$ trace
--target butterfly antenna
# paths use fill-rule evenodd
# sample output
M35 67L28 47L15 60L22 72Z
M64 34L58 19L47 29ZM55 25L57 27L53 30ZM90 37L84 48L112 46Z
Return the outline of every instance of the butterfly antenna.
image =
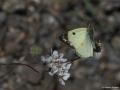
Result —
M4 63L0 63L0 65L15 65L26 66L33 70L34 71L38 73L40 72L38 71L34 68L31 66L27 64L19 63L10 63L6 64Z

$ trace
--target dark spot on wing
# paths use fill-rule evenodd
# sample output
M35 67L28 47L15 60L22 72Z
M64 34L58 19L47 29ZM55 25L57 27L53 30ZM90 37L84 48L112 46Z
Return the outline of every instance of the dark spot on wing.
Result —
M75 35L77 33L73 32L72 34Z

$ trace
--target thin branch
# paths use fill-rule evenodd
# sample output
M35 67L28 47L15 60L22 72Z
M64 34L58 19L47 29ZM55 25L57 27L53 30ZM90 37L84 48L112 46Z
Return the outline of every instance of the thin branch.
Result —
M31 66L27 64L19 63L0 63L0 65L14 65L27 66L28 67L34 71L38 73L40 72L38 71L34 68Z

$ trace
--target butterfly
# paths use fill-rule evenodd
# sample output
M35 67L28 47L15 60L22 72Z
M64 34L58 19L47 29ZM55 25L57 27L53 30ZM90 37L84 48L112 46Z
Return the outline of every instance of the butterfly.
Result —
M91 28L82 27L80 28L75 29L62 33L63 34L59 36L61 37L59 37L61 41L62 41L70 46L74 48L78 56L82 58L94 57L96 53L101 52L101 48L102 46L100 40L98 40L98 41L94 39L94 35L93 37L94 31L92 30L89 29Z

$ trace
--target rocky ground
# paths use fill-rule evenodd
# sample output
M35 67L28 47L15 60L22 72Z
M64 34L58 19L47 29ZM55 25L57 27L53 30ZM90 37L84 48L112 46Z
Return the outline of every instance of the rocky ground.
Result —
M40 72L39 74L35 72L29 68L25 66L9 65L0 65L0 90L106 90L101 87L120 87L120 1L118 0L0 0L0 63L11 63L15 62L26 63L30 65ZM70 30L75 28L84 26L88 27L90 23L95 29L95 38L100 39L103 43L104 51L103 55L99 60L87 61L83 61L77 60L72 66L70 71L71 73L71 78L67 81L65 86L60 85L58 81L57 81L55 77L49 76L46 68L41 62L41 56L43 55L50 54L51 48L56 47L58 51L64 53L66 58L71 59L74 57L75 50L71 48L65 44L60 41L58 37L62 32ZM119 90L119 88L109 88L108 90Z

